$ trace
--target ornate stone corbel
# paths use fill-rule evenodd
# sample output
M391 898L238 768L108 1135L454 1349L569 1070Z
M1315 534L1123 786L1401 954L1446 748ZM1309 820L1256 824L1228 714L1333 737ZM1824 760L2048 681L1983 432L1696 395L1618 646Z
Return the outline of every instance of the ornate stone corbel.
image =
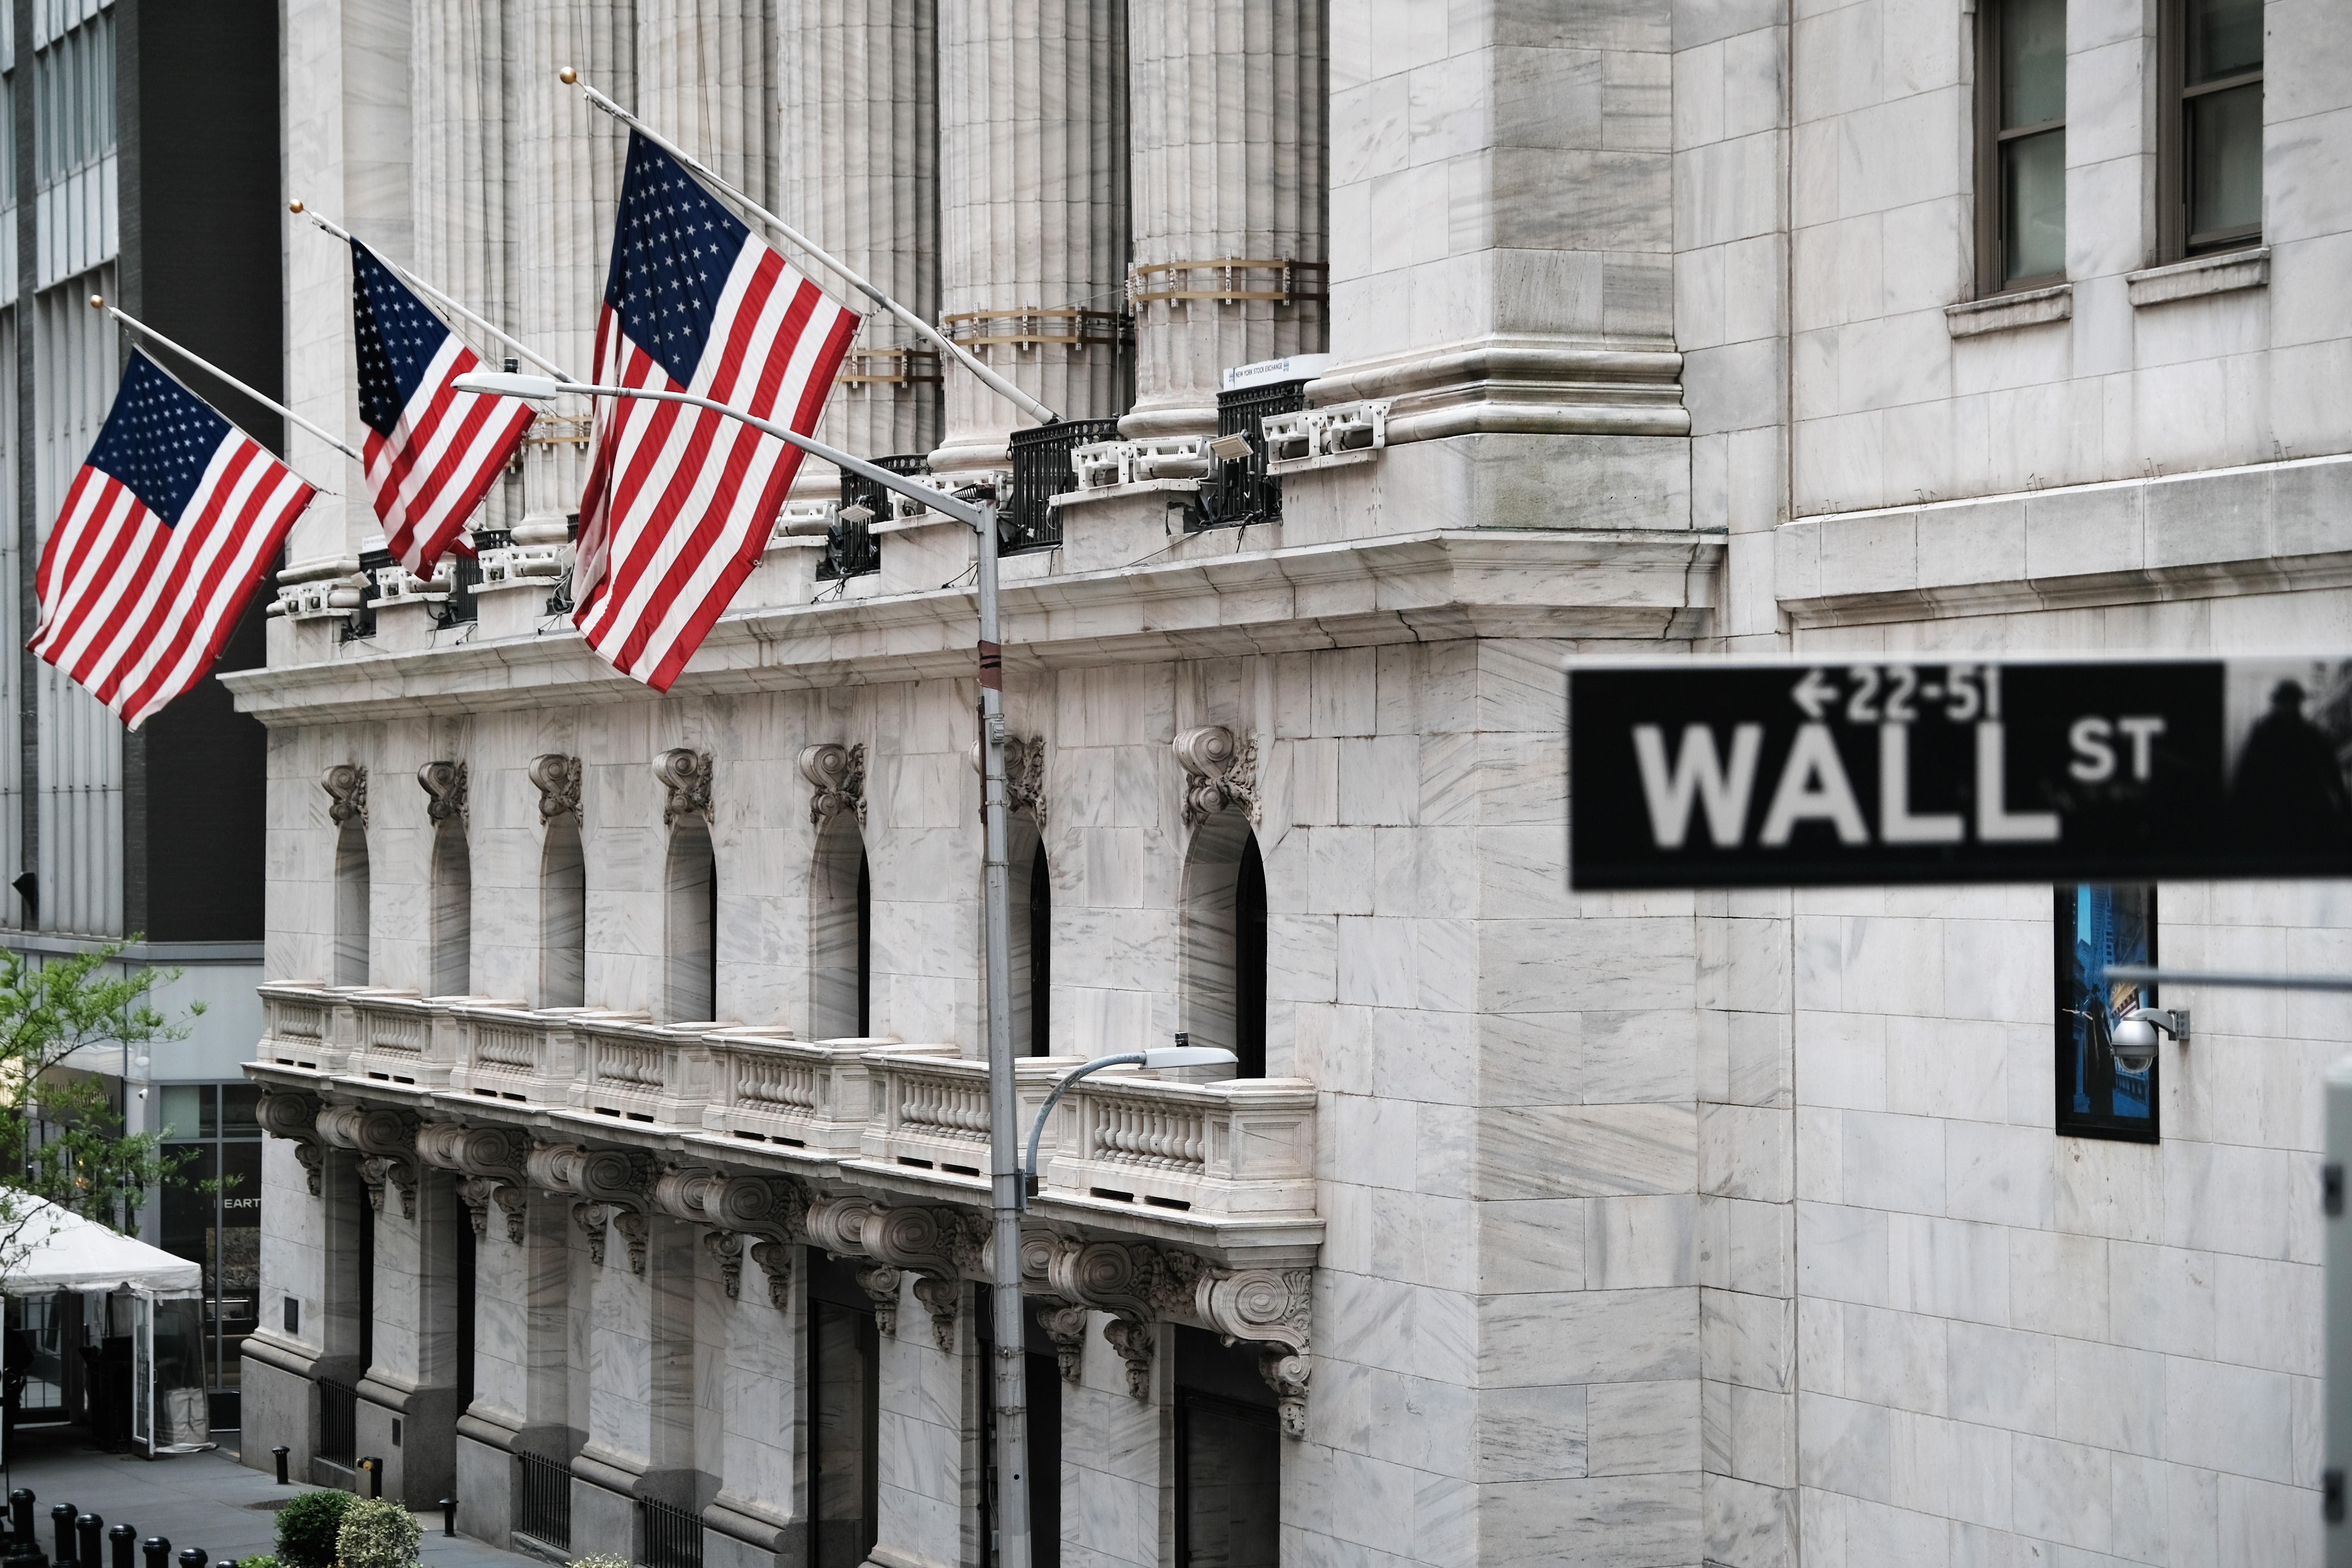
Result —
M635 1207L643 1205L656 1176L650 1156L639 1151L615 1149L592 1150L577 1144L537 1143L530 1149L524 1166L528 1181L541 1188L615 1206Z
M713 759L710 752L681 747L663 751L653 762L653 771L667 791L663 819L666 826L675 826L679 821L695 816L709 817L712 802Z
M936 1344L942 1352L952 1353L956 1345L957 1324L963 1285L961 1279L922 1276L914 1280L914 1293L931 1319Z
M631 1273L642 1277L646 1273L650 1224L648 1216L638 1209L622 1208L614 1211L611 1223L614 1228L619 1231L625 1240Z
M505 1184L495 1178L469 1176L462 1179L457 1184L459 1195L467 1209L475 1239L478 1243L487 1238L488 1210L496 1195Z
M460 1194L467 1205L477 1241L486 1238L488 1206L506 1192L520 1192L516 1185L522 1178L528 1146L521 1132L500 1127L469 1126L453 1121L427 1121L417 1127L415 1142L419 1160L425 1164L461 1173ZM509 1209L507 1228L509 1237L519 1242L520 1220Z
M1089 1317L1087 1308L1050 1300L1035 1306L1034 1313L1037 1322L1055 1346L1057 1365L1062 1379L1075 1384L1081 1380L1084 1338Z
M463 761L438 761L424 764L417 772L418 782L428 796L427 813L429 820L437 823L464 816L467 811L467 766Z
M1230 1342L1244 1342L1261 1346L1259 1373L1276 1394L1282 1426L1287 1436L1304 1437L1309 1368L1307 1353L1311 1310L1312 1270L1252 1269L1202 1273L1194 1285L1194 1309L1201 1318Z
M316 1125L319 1103L314 1097L283 1089L265 1088L257 1100L256 1116L265 1132L294 1142L296 1156L305 1170L310 1194L315 1197L322 1194L323 1152Z
M866 752L863 743L845 746L836 742L805 746L799 756L799 769L812 787L811 825L820 824L825 817L854 811L862 826L866 820L865 776Z
M873 1303L878 1331L886 1337L896 1337L901 1271L887 1264L873 1264L856 1269L856 1280Z
M416 1210L417 1173L412 1162L393 1156L369 1156L360 1160L358 1167L362 1181L369 1195L372 1208L380 1215L384 1212L384 1195L387 1184L399 1192L402 1215L406 1219L415 1220Z
M604 1266L608 1212L604 1205L591 1202L582 1202L573 1204L571 1212L573 1224L589 1238L592 1264L600 1268Z
M704 1247L719 1264L723 1289L730 1300L740 1299L743 1258L745 1251L745 1237L738 1233L713 1229L703 1233Z
M654 1205L665 1214L688 1222L711 1223L719 1217L710 1205L725 1184L726 1177L713 1167L703 1165L673 1164L662 1170L650 1183L649 1195Z
M809 1204L803 1219L809 1241L836 1259L865 1256L864 1230L867 1217L877 1206L871 1198L853 1194L819 1196Z
M580 811L583 773L580 759L562 753L548 753L534 757L527 768L528 775L541 794L539 812L541 822L549 822L568 814L577 817Z
M1044 784L1045 748L1043 737L1024 737L1008 733L1005 740L1006 802L1008 811L1026 811L1039 827L1046 824L1047 809ZM984 758L981 742L975 740L968 756L975 774L984 774Z
M1113 1314L1103 1333L1126 1363L1129 1394L1139 1399L1149 1398L1155 1338L1151 1324L1168 1293L1169 1271L1159 1248L1141 1243L1087 1242L1076 1237L1058 1237L1048 1265L1047 1280L1058 1297Z
M415 1217L415 1118L405 1112L351 1104L326 1106L316 1114L315 1124L322 1142L362 1153L359 1173L375 1211L382 1214L386 1184L401 1191L403 1217Z
M794 1248L792 1244L771 1240L755 1241L750 1247L751 1258L760 1266L766 1279L770 1304L778 1311L786 1311L789 1306Z
M526 1241L528 1234L529 1193L525 1187L510 1183L498 1184L491 1199L504 1215L506 1235L510 1244L520 1246Z
M1256 743L1254 737L1236 738L1228 728L1213 725L1190 729L1175 737L1174 750L1186 773L1183 815L1186 826L1194 826L1213 814L1238 805L1255 825L1259 812L1255 776Z
M786 1176L744 1175L729 1178L712 1194L705 1193L702 1201L704 1209L718 1223L729 1228L788 1243L802 1239L807 1233L807 1215L811 1201L805 1185Z
M330 819L338 827L355 819L364 827L368 821L367 773L363 764L341 763L327 767L321 777L321 786L331 798Z
M932 1318L935 1338L943 1351L952 1351L964 1274L977 1269L989 1227L985 1220L944 1205L872 1208L865 1219L860 1238L866 1254L895 1268L918 1274L915 1293Z

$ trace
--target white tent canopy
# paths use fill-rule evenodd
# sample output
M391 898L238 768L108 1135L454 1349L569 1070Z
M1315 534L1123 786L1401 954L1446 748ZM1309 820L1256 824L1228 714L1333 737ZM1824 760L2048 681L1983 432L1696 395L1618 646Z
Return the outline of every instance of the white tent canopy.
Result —
M173 1256L44 1200L19 1195L11 1199L8 1212L0 1215L0 1260L7 1261L0 1290L12 1297L38 1296L58 1291L105 1293L126 1289L162 1298L201 1295L203 1266ZM7 1234L14 1213L25 1214L24 1223L11 1240Z

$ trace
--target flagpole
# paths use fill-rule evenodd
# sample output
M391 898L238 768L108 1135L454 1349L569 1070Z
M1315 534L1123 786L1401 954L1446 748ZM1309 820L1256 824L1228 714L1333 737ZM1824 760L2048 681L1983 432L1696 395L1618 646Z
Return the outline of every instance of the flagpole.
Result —
M1060 422L1060 416L912 311L879 289L847 265L716 174L686 151L581 79L574 68L566 66L558 74L564 85L577 86L591 104L639 132L782 236L787 241L834 271L927 341L958 362L992 389L1044 426Z
M562 367L409 269L376 252L377 258L404 281L439 303L564 383L572 384L578 380ZM348 230L308 208L299 197L289 202L289 212L305 217L332 237L350 244L353 237Z
M102 295L92 294L88 300L92 309L100 310L131 330L167 348L233 388L323 440L354 460L364 463L363 455L320 426L234 376L171 339L108 303Z

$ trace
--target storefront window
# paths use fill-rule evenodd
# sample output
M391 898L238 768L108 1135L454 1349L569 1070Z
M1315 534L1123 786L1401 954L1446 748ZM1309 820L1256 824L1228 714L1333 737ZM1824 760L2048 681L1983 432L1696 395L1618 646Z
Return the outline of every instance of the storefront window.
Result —
M167 1086L160 1089L167 1152L191 1156L162 1193L163 1249L205 1267L203 1350L209 1377L211 1425L219 1429L239 1426L240 1355L244 1338L258 1326L261 1142L257 1115L258 1086L243 1083Z

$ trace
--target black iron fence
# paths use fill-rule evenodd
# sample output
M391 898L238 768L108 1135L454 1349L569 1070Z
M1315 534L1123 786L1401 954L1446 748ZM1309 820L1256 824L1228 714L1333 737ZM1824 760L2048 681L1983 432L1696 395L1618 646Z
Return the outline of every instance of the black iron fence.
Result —
M565 1463L537 1454L516 1453L515 1530L545 1545L567 1551L571 1546L570 1472Z
M1000 542L1005 552L1055 547L1062 542L1060 516L1050 504L1052 499L1078 488L1071 455L1076 447L1118 438L1118 421L1109 419L1069 420L1013 432L1009 442L1013 478L1011 497L1000 510Z
M1305 380L1272 384L1221 393L1218 401L1218 436L1244 436L1252 448L1247 456L1214 463L1213 482L1203 487L1201 508L1187 520L1192 530L1276 522L1282 519L1280 479L1266 474L1267 448L1260 423L1265 416L1299 411L1305 407Z
M702 1525L696 1510L646 1499L642 1501L644 1568L701 1568L703 1559Z
M865 518L841 517L829 532L826 549L815 573L819 580L837 580L877 572L879 568L880 539L870 531L870 523L891 516L892 493L877 482L845 471L841 474L841 510L845 515L862 509ZM927 453L884 455L868 460L894 474L917 475L928 472Z
M317 1383L320 1414L317 1456L323 1460L348 1468L356 1464L355 1436L357 1392L352 1386L323 1379Z

